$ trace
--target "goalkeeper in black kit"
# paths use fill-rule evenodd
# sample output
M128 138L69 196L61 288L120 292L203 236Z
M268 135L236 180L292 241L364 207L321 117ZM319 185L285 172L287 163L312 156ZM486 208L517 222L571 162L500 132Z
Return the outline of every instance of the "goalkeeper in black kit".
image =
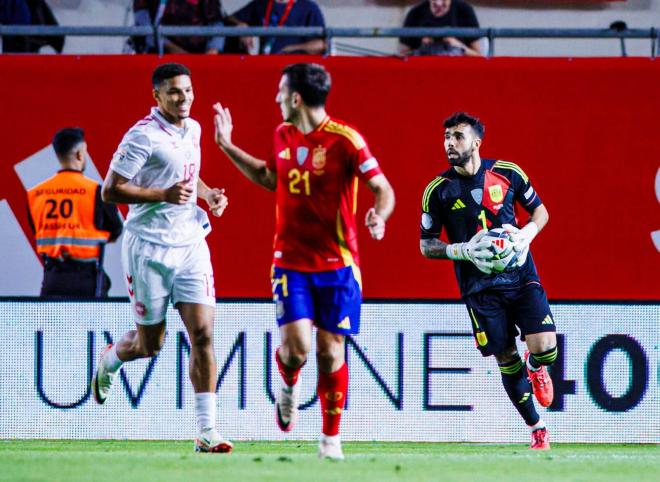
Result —
M548 407L553 401L553 385L546 368L557 359L556 329L544 289L541 285L529 248L531 242L548 221L548 212L523 170L517 165L508 161L481 159L479 151L484 135L484 125L476 118L460 111L444 121L445 134L444 147L451 167L430 182L423 193L420 244L421 253L429 259L452 259L462 298L467 308L477 346L483 356L495 355L506 394L531 430L531 449L550 449L548 429L534 407L532 391L541 406ZM519 228L514 211L515 202L530 214L530 220ZM516 349L516 336L520 333L528 348L524 362ZM500 248L509 246L510 254L494 255L494 244ZM443 227L451 245L439 239Z

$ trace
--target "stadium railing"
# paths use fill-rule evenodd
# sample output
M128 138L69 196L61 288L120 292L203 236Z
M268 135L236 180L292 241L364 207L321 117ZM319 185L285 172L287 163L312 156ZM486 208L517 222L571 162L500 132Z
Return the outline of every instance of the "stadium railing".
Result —
M334 55L339 50L343 49L351 53L376 56L391 56L391 53L336 43L335 38L354 38L431 37L488 38L487 57L494 57L496 39L509 38L559 39L563 38L586 39L620 39L621 55L626 57L625 39L648 39L650 43L650 57L655 58L660 47L659 28L627 29L620 30L609 28L605 29L587 28L403 28L375 27L355 28L333 27L235 27L213 26L200 27L184 26L48 26L0 25L0 36L50 36L55 35L78 36L142 36L153 35L159 39L166 36L178 36L273 37L292 36L316 38L321 37L326 39L329 55ZM162 46L162 42L157 43Z

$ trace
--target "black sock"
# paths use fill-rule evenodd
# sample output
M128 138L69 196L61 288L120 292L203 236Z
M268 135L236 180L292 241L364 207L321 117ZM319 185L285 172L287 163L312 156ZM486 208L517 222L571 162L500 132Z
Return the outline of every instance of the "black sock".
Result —
M558 353L557 345L555 347L543 352L535 354L530 353L528 359L529 363L533 368L537 369L544 365L548 366L552 364L556 360Z
M514 361L498 364L501 374L503 384L506 392L516 409L520 414L527 425L531 426L536 424L540 419L533 402L532 389L530 384L523 369L523 362L519 356Z

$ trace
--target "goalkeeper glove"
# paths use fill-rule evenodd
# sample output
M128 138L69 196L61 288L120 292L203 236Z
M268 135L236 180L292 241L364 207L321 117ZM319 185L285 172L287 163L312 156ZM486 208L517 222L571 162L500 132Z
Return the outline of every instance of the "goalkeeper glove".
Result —
M520 229L510 224L503 224L502 228L510 234L510 238L514 245L514 249L518 254L518 266L524 265L529 251L530 244L539 231L538 225L531 220L527 225Z
M487 241L481 241L487 232L487 230L481 230L474 235L468 242L460 243L455 243L447 245L446 250L446 254L449 259L458 260L470 261L481 271L487 274L491 274L493 270L493 265L492 261L493 255L489 248L491 244Z

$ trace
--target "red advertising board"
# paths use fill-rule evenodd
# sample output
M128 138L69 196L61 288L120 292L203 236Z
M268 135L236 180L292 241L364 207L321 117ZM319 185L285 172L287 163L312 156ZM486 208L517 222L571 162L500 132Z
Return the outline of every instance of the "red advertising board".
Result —
M648 59L523 59L417 58L413 59L317 58L334 76L328 112L359 127L395 188L398 203L383 242L372 241L364 229L359 233L365 296L375 298L455 298L458 294L451 263L425 260L419 252L418 231L421 195L427 183L448 165L442 148L442 120L454 111L465 110L480 117L487 127L481 156L516 162L527 172L550 213L550 223L531 246L544 284L552 299L660 299L660 255L651 234L660 229L660 148L656 137L659 106L660 64ZM79 125L86 129L91 158L103 176L122 134L152 106L150 72L163 59L147 56L0 56L0 74L4 115L0 120L3 151L0 163L0 199L6 199L25 234L31 236L25 212L25 190L13 166L48 145L54 132L65 125ZM264 297L270 294L269 276L274 212L274 196L244 179L213 143L211 103L219 100L232 110L236 143L263 159L269 152L273 129L281 119L274 98L282 66L310 58L272 57L191 56L167 58L185 63L192 69L196 98L192 113L204 128L202 176L209 185L226 188L231 203L223 219L213 219L214 230L208 239L212 249L218 297ZM361 190L357 217L362 218L373 198L366 188Z

